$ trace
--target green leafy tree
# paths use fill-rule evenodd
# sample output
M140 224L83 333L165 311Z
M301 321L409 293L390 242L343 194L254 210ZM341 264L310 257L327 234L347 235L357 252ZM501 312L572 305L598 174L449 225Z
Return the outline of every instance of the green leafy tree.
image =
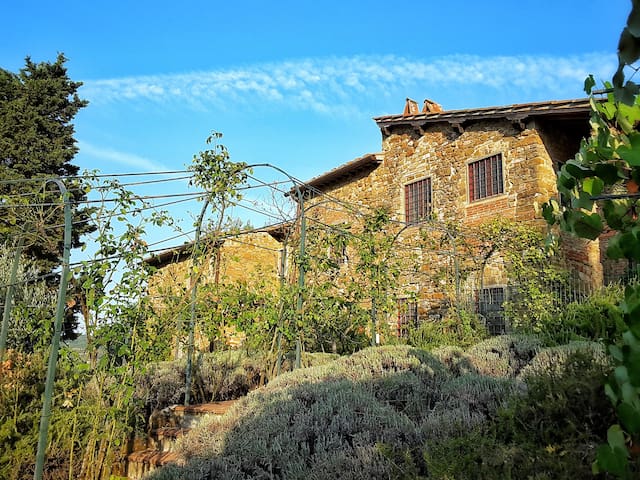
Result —
M28 234L27 254L37 261L41 272L48 273L57 266L62 248L62 234L63 216L59 192L46 190L40 178L75 176L78 172L78 167L70 163L78 150L74 136L73 119L80 109L86 106L88 102L79 98L77 91L81 83L70 80L65 66L66 56L59 54L55 62L34 63L28 56L25 61L25 66L17 74L0 68L0 202L5 206L0 217L0 241L6 241L22 234ZM81 236L94 228L87 221L90 210L73 204L73 248L81 245ZM66 185L72 193L74 202L81 202L87 199L82 184ZM34 208L34 204L45 204Z

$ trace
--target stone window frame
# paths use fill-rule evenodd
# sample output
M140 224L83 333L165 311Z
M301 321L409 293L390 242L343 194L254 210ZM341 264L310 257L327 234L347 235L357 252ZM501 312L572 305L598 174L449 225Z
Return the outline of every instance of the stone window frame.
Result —
M419 324L420 320L418 310L418 303L414 298L402 297L396 300L397 315L396 334L398 338L407 338L410 327L416 328Z
M498 152L493 154L476 159L468 161L466 165L467 179L467 192L469 203L479 202L505 194L505 174L506 170L504 162L504 157L502 152ZM483 174L483 179L478 178L474 183L474 172L472 170L477 166L483 166L482 173L478 171L478 174ZM490 165L489 170L487 170L486 164L498 160L495 162L496 170L493 169L494 165ZM494 181L494 175L497 175L499 182ZM490 172L488 178L486 172Z
M427 176L422 178L408 182L403 185L403 211L405 223L409 225L415 225L430 218L433 212L433 182L432 177ZM415 201L410 201L410 187L421 185L418 195L422 197L426 194L428 198L421 199L419 198ZM413 207L410 212L409 207ZM427 186L426 190L423 185ZM424 211L419 211L424 208Z

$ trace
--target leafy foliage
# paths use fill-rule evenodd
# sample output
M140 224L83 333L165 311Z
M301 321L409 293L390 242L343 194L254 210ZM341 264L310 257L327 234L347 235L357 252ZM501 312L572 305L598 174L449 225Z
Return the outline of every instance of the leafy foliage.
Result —
M558 190L570 203L564 206L554 199L543 206L543 214L550 224L559 224L561 228L583 238L596 239L607 227L616 233L608 241L607 254L612 259L640 260L640 226L636 212L638 196L624 192L640 180L640 133L637 128L640 117L640 88L632 81L625 82L625 68L640 59L640 33L638 26L640 15L640 4L634 1L625 27L621 35L618 50L619 67L611 82L604 84L608 91L605 101L596 100L592 95L591 136L583 142L577 155L563 166L558 179ZM620 425L613 425L608 432L608 443L598 448L598 457L593 467L594 472L606 471L625 478L630 474L629 447L640 441L640 339L640 284L626 286L623 300L620 305L625 327L618 345L611 345L610 351L616 367L606 386L606 392L616 409ZM595 82L592 76L585 81L585 91L591 95ZM601 201L600 208L596 208L596 201Z
M623 289L618 285L611 285L594 292L582 301L568 303L556 317L541 325L540 333L548 344L562 344L572 341L580 340L603 341L610 344L620 338L625 329L623 317L619 304L623 296Z
M20 183L5 183L0 188L0 198L6 203L13 205L0 220L0 241L5 241L19 235L28 235L27 250L30 257L37 260L40 271L48 274L59 262L59 257L62 250L62 230L63 220L62 209L55 206L59 203L59 193L45 188L42 180L24 183L25 179L72 176L78 174L78 167L70 163L77 151L72 121L79 110L88 104L77 96L77 90L83 84L71 80L67 74L65 55L59 54L55 62L35 63L27 56L24 67L16 74L0 68L0 180L16 180ZM81 245L80 237L94 228L86 221L91 209L80 208L76 202L87 200L83 184L76 182L67 186L72 193L74 226L72 238L73 248ZM40 203L54 205L35 209L27 205Z
M37 267L29 260L21 257L19 260L15 287L13 292L11 314L7 326L7 348L24 353L32 352L36 349L40 349L50 343L53 329L50 320L43 326L43 319L50 319L54 317L55 298L50 288L42 281L36 280L39 274ZM15 250L0 245L0 284L8 285L10 281L10 272L14 260ZM1 302L4 304L4 294ZM5 293L3 288L0 292Z
M476 315L463 310L450 309L447 315L444 319L436 321L424 321L416 328L409 330L408 344L420 348L431 349L443 346L456 346L464 348L469 346L487 337L488 333L486 329L480 322Z

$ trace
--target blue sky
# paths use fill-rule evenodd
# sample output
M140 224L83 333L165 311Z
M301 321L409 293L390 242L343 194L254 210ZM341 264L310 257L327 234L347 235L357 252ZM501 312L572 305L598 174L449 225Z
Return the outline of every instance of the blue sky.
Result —
M0 67L17 72L28 54L35 61L54 60L58 51L67 55L70 77L85 83L79 94L91 102L76 118L75 124L80 152L74 162L83 168L98 169L105 173L182 169L201 148L210 130L220 131L233 159L250 163L272 162L300 179L308 179L365 153L379 151L381 136L371 117L402 112L405 97L437 100L446 110L581 97L584 77L591 72L599 79L609 80L614 70L617 41L630 7L630 0L566 0L404 1L256 1L230 2L102 1L37 1L4 3Z

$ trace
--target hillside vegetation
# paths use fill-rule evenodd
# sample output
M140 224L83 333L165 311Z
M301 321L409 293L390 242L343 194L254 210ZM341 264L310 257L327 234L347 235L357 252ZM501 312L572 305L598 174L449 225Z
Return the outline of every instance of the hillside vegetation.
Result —
M597 445L603 441L614 414L602 390L603 378L609 369L602 345L583 341L546 349L532 336L501 336L484 341L464 351L456 347L443 347L430 352L408 346L387 346L367 349L319 366L283 374L237 403L225 416L208 420L184 438L178 446L181 462L153 472L150 479L279 479L497 478L589 478Z

